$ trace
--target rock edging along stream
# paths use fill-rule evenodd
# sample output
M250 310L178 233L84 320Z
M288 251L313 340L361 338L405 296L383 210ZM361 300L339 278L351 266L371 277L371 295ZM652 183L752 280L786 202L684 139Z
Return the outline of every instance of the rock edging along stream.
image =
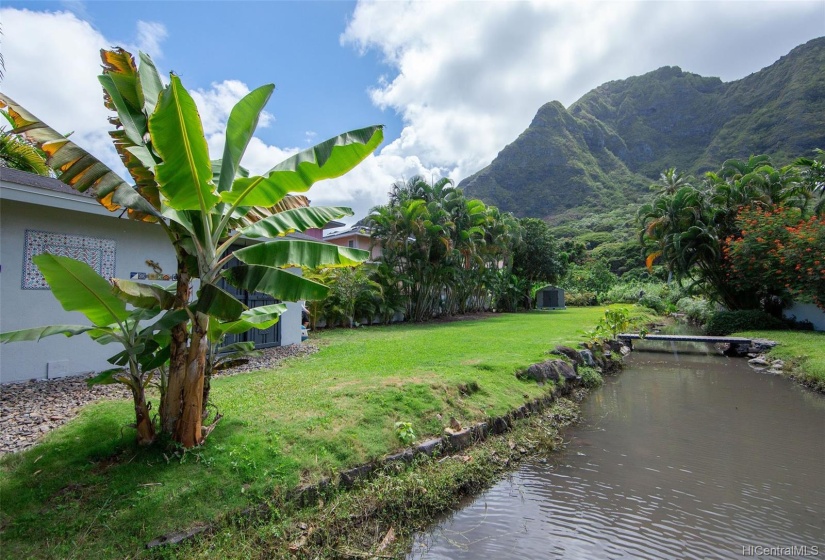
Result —
M566 397L581 386L581 377L577 374L580 366L592 367L605 374L613 374L621 369L620 359L631 351L626 345L614 342L601 347L578 350L560 345L548 353L562 357L545 360L516 373L516 377L533 379L542 384L552 381L547 393L507 413L459 430L447 430L444 436L430 439L391 455L340 472L336 478L325 478L314 484L299 486L287 494L286 499L300 507L312 504L328 492L338 489L346 490L388 467L409 465L419 456L431 457L452 455L484 441L491 435L498 435L511 431L518 421L541 413L561 397ZM147 549L184 542L197 536L207 534L218 528L220 521L157 537L145 545ZM240 516L245 518L262 517L271 512L272 506L266 502L241 511ZM619 359L614 358L618 353Z

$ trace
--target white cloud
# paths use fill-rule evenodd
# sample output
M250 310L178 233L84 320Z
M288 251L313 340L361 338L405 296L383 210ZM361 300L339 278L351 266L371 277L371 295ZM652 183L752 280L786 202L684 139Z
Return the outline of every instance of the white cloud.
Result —
M148 54L154 59L158 59L162 57L162 53L161 44L168 35L166 28L163 24L156 22L150 22L139 20L136 25L137 27L137 50L142 51Z
M607 81L644 73L666 65L679 65L685 70L733 81L770 64L798 44L821 34L825 5L821 2L580 2L565 1L507 2L388 2L361 0L340 40L362 51L376 49L398 73L393 77L381 77L370 94L376 106L395 110L403 117L404 131L376 158L418 156L423 166L435 166L448 170L447 175L460 179L480 169L524 130L542 104L557 99L567 106L591 89Z
M208 137L217 134L223 134L231 111L236 104L245 96L250 93L249 87L243 82L236 80L225 80L219 83L212 83L210 90L196 89L190 92L198 107L205 133ZM275 119L270 112L262 111L259 118L258 128L267 127Z
M100 49L117 44L74 13L66 11L42 12L4 8L0 12L0 19L3 23L3 52L6 70L2 85L3 91L53 128L64 133L73 132L72 139L123 176L128 176L112 146L108 132L110 128L107 119L110 114L102 102L102 90L97 78L100 73ZM149 51L159 51L160 40L166 35L162 25L138 22L137 31L138 41ZM82 8L82 2L74 7Z

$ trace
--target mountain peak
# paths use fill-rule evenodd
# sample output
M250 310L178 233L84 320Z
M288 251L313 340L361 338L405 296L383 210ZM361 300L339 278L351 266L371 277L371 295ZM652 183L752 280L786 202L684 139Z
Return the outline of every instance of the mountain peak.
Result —
M590 210L612 207L619 197L624 203L639 199L664 169L671 167L697 174L718 166L725 158L745 158L754 154L769 154L776 164L784 164L825 144L825 36L799 46L767 68L736 81L726 83L717 77L705 77L668 65L639 76L608 82L590 91L567 109L556 100L541 105L529 127L513 142L504 148L489 166L459 183L466 193L520 216L548 218L578 207Z

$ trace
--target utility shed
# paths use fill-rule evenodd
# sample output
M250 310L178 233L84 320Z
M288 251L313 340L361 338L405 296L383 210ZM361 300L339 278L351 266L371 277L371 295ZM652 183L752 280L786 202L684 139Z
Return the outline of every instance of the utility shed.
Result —
M565 309L564 290L560 288L552 286L545 286L537 291L536 295L537 301L537 308L542 309Z

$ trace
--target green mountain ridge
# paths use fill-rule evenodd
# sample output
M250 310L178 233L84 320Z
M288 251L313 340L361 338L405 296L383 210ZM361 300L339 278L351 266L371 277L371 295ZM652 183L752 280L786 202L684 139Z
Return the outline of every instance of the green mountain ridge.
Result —
M717 78L700 76L674 67L663 67L643 75L606 83L589 92L567 108L555 100L542 106L527 129L513 142L505 147L490 165L459 183L466 194L522 217L539 217L558 224L602 210L637 202L649 193L648 187L665 168L673 167L696 175L718 168L726 158L745 159L754 154L767 154L780 166L825 145L825 36L797 47L773 64L742 79L726 83Z

